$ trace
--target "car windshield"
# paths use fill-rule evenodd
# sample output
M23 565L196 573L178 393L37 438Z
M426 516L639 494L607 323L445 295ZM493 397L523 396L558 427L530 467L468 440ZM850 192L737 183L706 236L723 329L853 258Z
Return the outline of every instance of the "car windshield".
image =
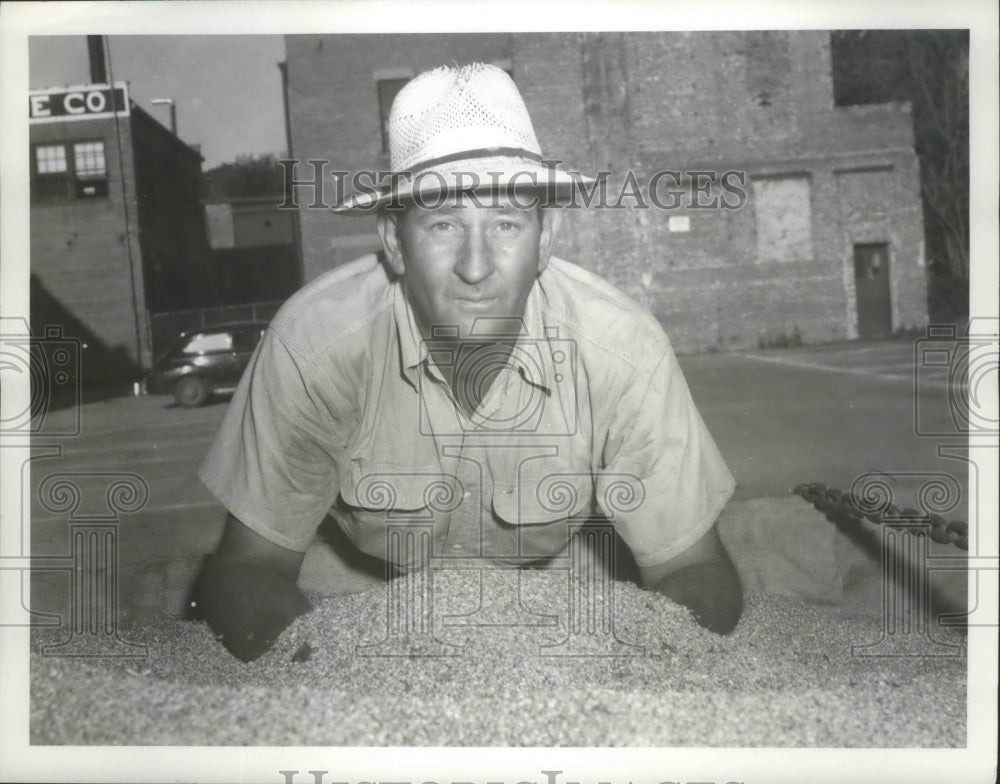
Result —
M181 354L199 354L211 352L228 351L232 350L233 344L232 334L228 332L213 333L197 334L193 336L185 343L181 349Z

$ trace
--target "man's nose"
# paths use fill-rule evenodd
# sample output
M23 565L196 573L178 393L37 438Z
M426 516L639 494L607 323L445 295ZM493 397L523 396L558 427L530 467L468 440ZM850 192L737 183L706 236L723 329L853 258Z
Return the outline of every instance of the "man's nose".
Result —
M467 284L474 285L487 278L493 272L494 268L490 250L484 232L477 229L468 232L455 267L456 274Z

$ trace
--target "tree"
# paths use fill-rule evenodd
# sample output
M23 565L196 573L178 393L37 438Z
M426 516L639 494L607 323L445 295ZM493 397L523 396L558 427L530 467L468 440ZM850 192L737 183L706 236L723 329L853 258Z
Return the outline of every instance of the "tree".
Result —
M278 161L278 157L271 153L259 156L248 155L238 156L234 162L226 163L205 172L203 178L206 199L212 201L262 196L271 196L282 197L284 190L284 169Z
M869 31L834 31L831 37L831 47L835 105L841 106L906 100L912 105L916 151L920 161L922 198L927 249L932 268L939 272L946 270L957 279L967 282L969 274L969 38L967 30L873 30Z

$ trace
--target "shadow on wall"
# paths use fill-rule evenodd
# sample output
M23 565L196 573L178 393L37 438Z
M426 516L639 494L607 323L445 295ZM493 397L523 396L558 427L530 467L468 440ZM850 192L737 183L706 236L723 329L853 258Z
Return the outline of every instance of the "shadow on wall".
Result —
M47 400L47 409L54 410L81 402L90 402L131 393L132 383L142 377L142 371L122 345L109 346L99 338L78 318L47 290L36 274L30 275L30 311L31 335L38 340L31 353L32 401Z

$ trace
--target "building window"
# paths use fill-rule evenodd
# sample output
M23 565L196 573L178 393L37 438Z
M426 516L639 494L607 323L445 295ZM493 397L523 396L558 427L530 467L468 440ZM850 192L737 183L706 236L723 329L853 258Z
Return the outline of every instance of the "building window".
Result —
M380 123L382 138L382 151L387 153L389 148L387 131L389 116L393 100L405 84L410 81L410 77L392 78L378 80L377 89L380 117Z
M37 201L67 198L69 179L65 145L40 145L35 147L35 173L33 193Z
M85 142L74 144L74 158L76 174L81 178L106 177L107 174L103 142Z
M756 178L752 181L752 191L757 237L757 263L809 261L812 257L810 189L808 177L803 176Z
M36 148L37 152L38 171L45 174L60 173L65 174L67 171L66 150L64 145L45 145Z
M104 141L98 140L55 144L34 145L32 195L34 201L51 201L108 196L108 177Z

